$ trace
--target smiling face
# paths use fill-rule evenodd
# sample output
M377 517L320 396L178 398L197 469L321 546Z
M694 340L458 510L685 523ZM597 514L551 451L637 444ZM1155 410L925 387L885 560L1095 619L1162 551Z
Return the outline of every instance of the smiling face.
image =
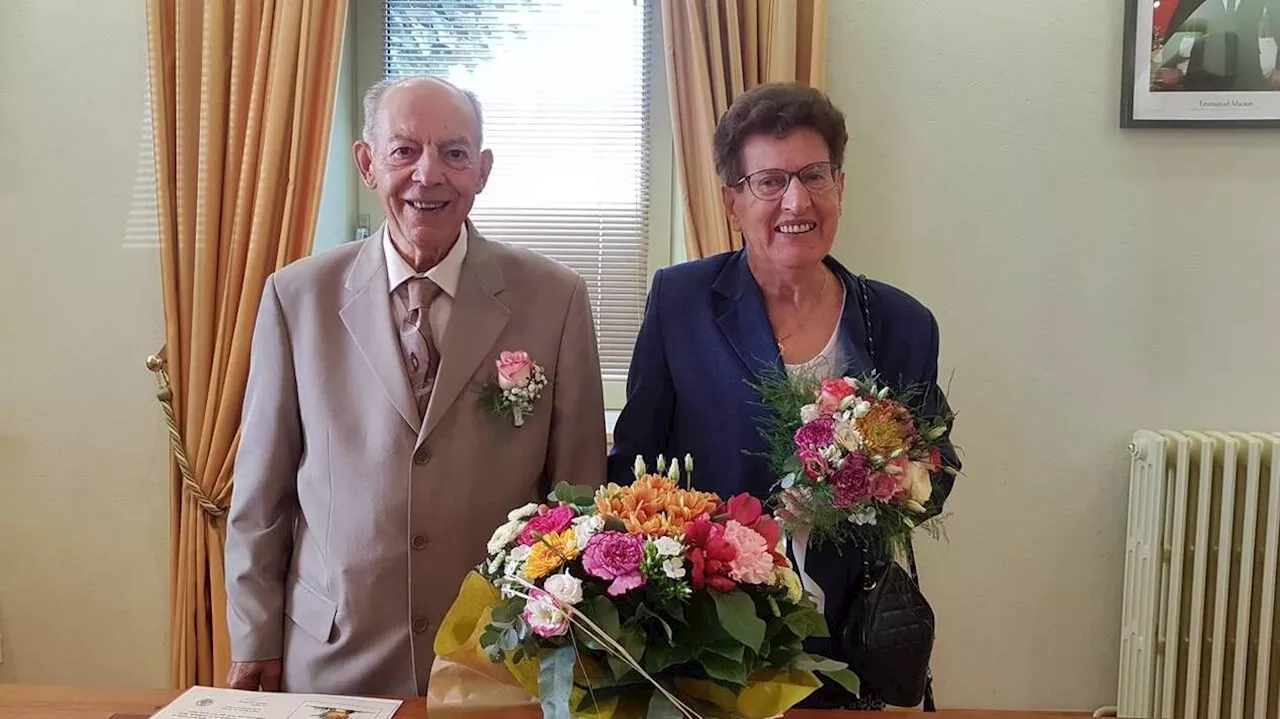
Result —
M725 205L731 227L742 234L752 258L785 269L802 269L819 263L831 250L838 227L844 186L844 175L838 172L833 187L816 194L807 189L798 177L793 177L781 197L771 200L760 200L745 183L723 189ZM811 129L799 129L781 137L764 134L751 135L743 144L740 155L743 175L747 176L765 169L779 169L789 172L797 172L811 164L831 161L831 153L821 135Z
M477 196L485 186L492 164L492 153L481 148L479 119L469 99L456 89L438 80L419 79L392 86L383 94L370 136L355 145L355 159L365 185L377 192L382 203L392 240L405 256L421 254L439 259L457 238Z

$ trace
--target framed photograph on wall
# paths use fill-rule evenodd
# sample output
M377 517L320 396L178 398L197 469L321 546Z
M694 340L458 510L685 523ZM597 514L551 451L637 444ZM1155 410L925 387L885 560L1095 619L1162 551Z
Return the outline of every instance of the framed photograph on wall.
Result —
M1212 126L1280 128L1280 0L1126 0L1126 11L1121 126L1127 128Z

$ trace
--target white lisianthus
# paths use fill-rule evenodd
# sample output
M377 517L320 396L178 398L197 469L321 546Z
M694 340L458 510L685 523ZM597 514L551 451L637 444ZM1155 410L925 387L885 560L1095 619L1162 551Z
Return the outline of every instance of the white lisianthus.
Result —
M570 617L567 611L557 604L555 598L546 591L534 589L522 615L534 633L543 637L561 636L568 632L570 622Z
M571 605L578 605L583 600L583 590L581 581L569 574L561 573L549 577L544 584L544 589L557 600L564 604Z
M865 416L871 411L871 403L861 398L849 409L856 420Z
M520 519L516 519L508 522L498 527L493 534L490 539L487 546L488 554L493 555L504 549L518 538L526 523Z
M806 424L814 421L820 416L821 412L817 404L810 404L802 406L800 412L801 421Z
M670 557L682 557L685 549L680 541L672 537L664 536L652 541L659 556Z
M684 566L684 562L682 557L671 557L664 560L662 564L662 572L669 578L677 580L684 578L686 574L686 570Z
M513 521L525 519L537 514L539 506L537 503L529 503L521 507L513 510L508 515L508 520Z
M601 517L594 515L582 515L573 519L573 524L579 550L585 550L587 544L593 536L603 530L604 526L604 521Z

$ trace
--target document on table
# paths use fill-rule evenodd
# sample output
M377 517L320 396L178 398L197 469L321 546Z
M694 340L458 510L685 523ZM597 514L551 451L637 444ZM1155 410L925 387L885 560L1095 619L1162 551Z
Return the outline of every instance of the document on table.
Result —
M251 692L198 686L191 688L152 717L152 719L391 719L403 703L397 700L305 694Z

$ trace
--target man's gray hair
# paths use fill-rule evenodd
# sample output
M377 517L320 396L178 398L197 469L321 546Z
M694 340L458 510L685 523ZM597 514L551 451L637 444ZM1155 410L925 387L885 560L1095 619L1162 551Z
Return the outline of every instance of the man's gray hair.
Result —
M362 139L372 146L375 133L376 120L381 110L381 102L387 91L396 86L419 80L430 80L444 84L467 98L471 105L476 117L479 136L478 140L483 146L483 117L481 105L476 95L469 90L463 89L441 78L430 75L418 75L395 78L385 78L369 88L363 96L363 112Z

